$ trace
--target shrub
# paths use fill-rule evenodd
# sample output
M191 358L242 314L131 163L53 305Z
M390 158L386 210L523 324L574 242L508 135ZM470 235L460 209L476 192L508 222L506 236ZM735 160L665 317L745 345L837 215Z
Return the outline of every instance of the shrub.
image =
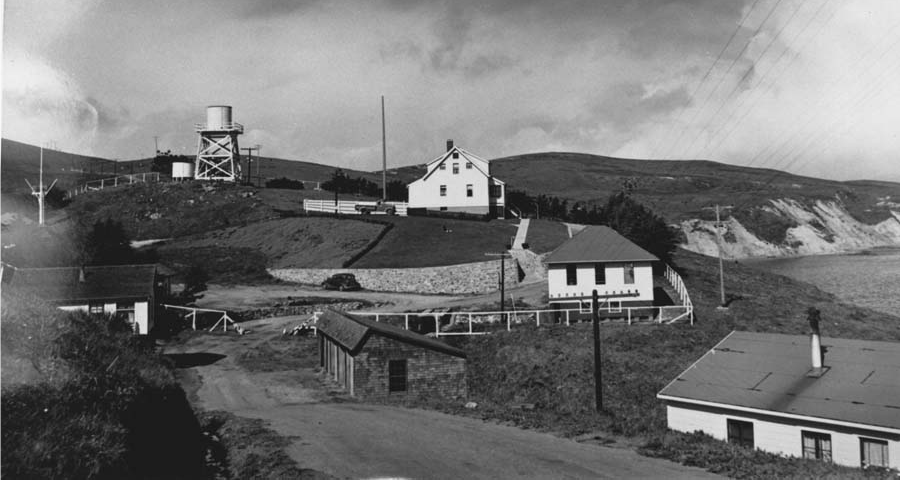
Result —
M293 189L298 190L302 190L305 188L303 182L298 180L289 179L285 177L274 179L265 181L265 188Z

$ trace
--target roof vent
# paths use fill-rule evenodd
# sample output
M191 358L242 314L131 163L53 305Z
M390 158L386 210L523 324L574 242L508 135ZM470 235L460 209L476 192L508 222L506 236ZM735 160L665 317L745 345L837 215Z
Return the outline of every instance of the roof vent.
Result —
M811 329L810 345L811 361L811 369L806 376L816 378L820 377L826 373L829 367L823 367L824 349L821 344L820 331L820 311L814 307L810 307L807 311L809 324Z

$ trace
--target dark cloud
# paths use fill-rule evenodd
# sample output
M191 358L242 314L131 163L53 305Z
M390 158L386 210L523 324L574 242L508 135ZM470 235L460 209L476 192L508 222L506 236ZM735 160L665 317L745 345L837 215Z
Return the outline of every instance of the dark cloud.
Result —
M305 9L313 5L320 3L320 0L254 0L244 5L238 12L239 16L244 18L259 19L266 19L275 17L286 16Z
M647 87L640 83L620 83L609 88L590 111L595 121L621 132L630 131L660 115L688 106L691 102L688 93L684 87L669 91L658 91L648 95Z

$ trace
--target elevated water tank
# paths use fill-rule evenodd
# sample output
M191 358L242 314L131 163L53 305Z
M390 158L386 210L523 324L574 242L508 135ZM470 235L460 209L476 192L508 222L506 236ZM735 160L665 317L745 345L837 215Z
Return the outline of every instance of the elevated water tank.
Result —
M207 123L206 128L210 130L226 130L231 128L232 124L232 106L219 105L217 106L207 106Z
M189 162L176 162L178 161L172 163L172 179L178 181L184 180L193 179L194 175L194 164Z

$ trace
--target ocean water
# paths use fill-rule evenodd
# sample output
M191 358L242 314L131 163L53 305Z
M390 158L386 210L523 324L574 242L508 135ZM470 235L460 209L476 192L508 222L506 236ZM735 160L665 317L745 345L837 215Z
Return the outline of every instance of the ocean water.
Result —
M741 262L751 266L814 284L823 290L834 294L844 302L870 308L900 317L900 247L883 247L852 254L806 256L802 257L759 259L746 259Z

